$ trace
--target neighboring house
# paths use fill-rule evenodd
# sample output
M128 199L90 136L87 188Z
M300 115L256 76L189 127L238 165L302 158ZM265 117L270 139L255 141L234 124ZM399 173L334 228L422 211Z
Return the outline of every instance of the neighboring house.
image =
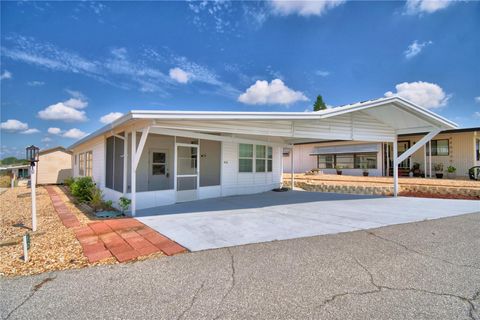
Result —
M62 147L56 147L50 149L40 150L39 155L39 160L36 164L37 174L36 176L37 180L37 184L43 185L44 184L59 184L63 183L65 179L72 177L72 152Z
M15 177L20 179L29 178L30 175L29 170L30 166L31 165L28 164L24 165L18 165L4 166L0 167L0 170L1 174L9 174L14 173Z
M197 199L263 192L281 186L283 170L283 148L292 148L295 143L333 140L381 142L395 142L398 134L417 132L422 127L427 133L423 139L401 156L395 158L396 163L423 145L433 136L443 130L457 128L454 123L400 97L390 97L314 112L205 112L173 111L132 111L77 142L69 148L73 151L74 159L73 173L74 177L91 176L104 193L106 199L112 200L116 206L119 198L123 196L131 199L131 213L135 216L136 210ZM398 192L398 179L394 178L394 194Z
M385 176L393 174L393 143L350 142L340 141L320 141L315 143L300 143L295 145L294 158L294 168L296 173L302 173L315 169L319 169L328 174L335 174L335 166L341 166L344 175L361 175L365 167L371 176ZM474 166L480 166L480 127L462 129L446 130L435 136L431 141L432 156L430 160L428 143L399 164L400 175L407 175L414 164L418 163L422 174L430 175L430 167L433 176L435 164L442 163L446 172L448 166L455 166L457 177L468 177L468 170ZM401 154L419 141L426 133L398 135L398 154ZM291 172L289 153L285 151L284 158L284 164L285 172Z

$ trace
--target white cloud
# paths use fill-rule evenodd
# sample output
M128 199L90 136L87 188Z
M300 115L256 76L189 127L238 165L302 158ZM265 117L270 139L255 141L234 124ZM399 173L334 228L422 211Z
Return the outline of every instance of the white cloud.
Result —
M82 93L79 91L67 89L65 89L65 93L66 92L71 96L74 98L82 100L87 100L86 96Z
M474 117L480 119L480 111L479 113L478 111L474 113Z
M112 122L119 118L123 115L123 113L117 112L112 112L110 113L105 115L100 118L100 122L107 124Z
M41 131L35 128L31 128L29 129L28 129L24 131L21 132L21 134L33 134L38 133Z
M53 140L49 137L45 137L40 141L45 142L50 142Z
M11 79L12 77L12 73L6 70L0 75L0 79L2 80Z
M346 2L343 0L313 1L309 0L305 1L295 1L275 0L271 0L270 4L273 10L273 13L279 15L284 15L297 14L303 16L309 16L313 15L320 16L330 9L332 9Z
M315 74L322 77L326 77L330 75L330 72L329 71L321 70L317 70L316 69Z
M4 130L8 132L14 132L23 131L28 129L28 124L15 119L9 119L8 121L2 122L0 126L1 130Z
M475 97L474 99L476 103L480 103L480 96Z
M86 133L76 128L72 128L72 129L66 131L63 135L63 137L75 139L79 139L87 135L86 134Z
M293 90L287 87L281 79L275 79L270 82L263 80L257 80L256 83L249 87L246 91L238 97L238 101L247 104L282 104L286 105L294 103L298 101L305 101L309 99L301 92Z
M439 10L446 8L455 2L454 0L407 0L405 7L405 13L413 15L418 14L420 15L424 13L432 13Z
M176 67L169 70L169 74L170 78L180 83L186 83L188 82L190 77L189 73L188 73L180 68Z
M421 43L419 43L416 39L413 43L408 46L407 50L404 51L405 58L410 59L421 53L421 52L424 48L425 47L432 44L434 42L430 41L426 41Z
M42 86L46 83L45 82L39 81L30 81L26 83L28 84L27 85L34 87L37 87Z
M441 87L437 84L420 81L409 83L405 82L396 85L396 94L390 91L385 93L386 97L397 95L413 102L424 108L431 109L442 107L446 105L451 95L447 95Z
M75 98L70 98L68 100L51 105L42 110L38 112L38 117L44 120L62 120L67 122L78 121L86 121L87 119L85 111L79 110L85 108L88 104L88 102Z
M61 134L62 130L59 128L55 127L51 127L49 128L48 128L47 132L50 134L57 135Z

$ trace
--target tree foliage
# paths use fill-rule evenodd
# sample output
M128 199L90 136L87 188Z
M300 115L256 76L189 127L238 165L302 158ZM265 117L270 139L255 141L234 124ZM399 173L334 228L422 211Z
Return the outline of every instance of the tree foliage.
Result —
M327 108L325 103L324 103L323 99L321 95L318 95L315 102L313 106L315 112L316 111L325 110Z

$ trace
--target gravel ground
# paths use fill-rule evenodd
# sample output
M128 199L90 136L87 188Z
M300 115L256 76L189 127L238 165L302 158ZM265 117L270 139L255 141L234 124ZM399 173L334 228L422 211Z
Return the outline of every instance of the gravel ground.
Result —
M454 217L339 234L272 242L199 252L126 264L65 271L13 279L0 279L0 310L2 318L17 319L114 319L312 319L480 319L480 212Z
M23 260L23 249L21 241L16 244L0 246L0 276L32 275L48 271L68 269L115 262L113 258L104 260L93 264L88 262L84 256L80 244L75 237L73 230L63 226L53 206L46 190L41 187L37 187L37 233L32 233L31 242L31 248L29 252L29 260L26 264ZM20 239L26 232L31 230L31 189L24 187L16 187L0 195L1 212L0 237L0 243L4 244Z

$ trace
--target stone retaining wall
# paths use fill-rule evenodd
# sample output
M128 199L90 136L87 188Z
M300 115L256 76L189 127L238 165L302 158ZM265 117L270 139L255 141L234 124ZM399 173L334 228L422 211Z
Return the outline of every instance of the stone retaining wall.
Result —
M297 187L307 191L318 192L324 192L341 193L354 194L377 195L393 195L393 186L379 186L357 185L346 185L327 183L295 181L295 187ZM454 195L474 197L480 197L480 189L464 188L453 187L435 186L413 185L400 185L399 192L415 192L436 194L443 195ZM286 187L290 187L290 181L285 180L283 185Z

